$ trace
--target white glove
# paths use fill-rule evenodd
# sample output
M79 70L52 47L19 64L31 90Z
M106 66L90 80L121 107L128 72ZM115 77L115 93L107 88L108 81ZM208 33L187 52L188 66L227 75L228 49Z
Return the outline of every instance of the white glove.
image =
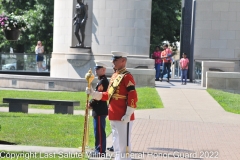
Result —
M125 115L121 118L121 122L122 121L126 123L130 122L131 115L132 115L135 109L136 108L133 108L129 106L127 106L127 109Z
M90 94L91 96L91 93L95 92L94 91L92 87L88 88L87 86L86 88L86 92L85 90L86 94Z
M85 92L90 95L91 95L93 99L97 100L101 100L102 98L102 92L94 91L91 86L90 89L87 87L86 86L86 91Z

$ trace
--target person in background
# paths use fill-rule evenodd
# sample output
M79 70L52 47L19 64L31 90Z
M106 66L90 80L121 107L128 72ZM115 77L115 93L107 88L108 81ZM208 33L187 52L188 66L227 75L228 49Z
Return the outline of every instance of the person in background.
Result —
M182 85L186 85L187 77L188 67L189 63L189 59L187 57L186 53L183 53L182 56L183 58L180 59L179 64L181 71L181 79ZM185 79L184 81L183 83L183 79Z
M35 48L36 57L37 63L37 71L39 72L40 71L44 71L45 70L45 66L44 68L42 64L44 57L43 56L44 50L44 46L43 46L41 41L39 41L38 40L37 45Z
M94 154L96 156L105 156L106 152L106 134L105 130L106 124L106 118L108 114L108 110L107 101L98 100L94 99L91 99L88 105L89 108L92 109L93 122L94 126L95 144L95 152L91 153ZM109 82L105 74L106 72L106 67L107 67L104 63L97 61L96 60L95 72L98 77L99 82L97 84L95 91L102 92L108 91L107 90L109 83Z
M159 79L161 76L160 67L162 66L162 62L161 55L160 46L156 46L155 49L154 54L153 52L152 58L155 59L155 68L156 72L155 77L155 81L159 81Z
M163 79L164 74L168 73L167 74L167 82L169 82L170 74L171 69L170 71L170 69L172 61L172 58L170 57L172 53L172 51L168 48L168 44L164 44L163 48L165 49L161 52L161 58L163 58L163 64L162 66L163 70L162 72L160 81L164 80Z

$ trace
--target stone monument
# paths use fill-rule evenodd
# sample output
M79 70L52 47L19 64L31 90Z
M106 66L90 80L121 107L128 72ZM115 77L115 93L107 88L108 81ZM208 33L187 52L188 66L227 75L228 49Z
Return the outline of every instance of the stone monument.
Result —
M84 78L86 72L95 65L94 60L102 61L108 64L107 73L109 75L113 73L111 61L111 51L120 51L129 53L127 68L138 80L137 85L140 86L154 86L155 84L154 77L155 73L153 60L148 58L150 49L150 35L151 13L151 0L84 0L86 1L78 0L72 0L68 1L60 0L55 0L54 25L54 34L53 51L51 61L51 71L50 76L57 78L68 78L79 79ZM78 6L83 4L88 6L88 16L85 31L85 37L84 44L77 40L76 29L76 25L72 25L72 21L76 11L78 12ZM92 48L78 48L78 46L89 46ZM70 46L76 46L77 43L77 48L70 48Z

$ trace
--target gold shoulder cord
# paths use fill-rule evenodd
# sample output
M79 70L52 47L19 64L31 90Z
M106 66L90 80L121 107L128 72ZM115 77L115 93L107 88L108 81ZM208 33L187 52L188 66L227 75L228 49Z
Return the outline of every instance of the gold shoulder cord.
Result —
M112 96L115 92L117 88L122 80L124 76L125 75L130 72L127 71L123 73L118 75L114 80L110 87L108 91L109 97L109 101L110 101Z

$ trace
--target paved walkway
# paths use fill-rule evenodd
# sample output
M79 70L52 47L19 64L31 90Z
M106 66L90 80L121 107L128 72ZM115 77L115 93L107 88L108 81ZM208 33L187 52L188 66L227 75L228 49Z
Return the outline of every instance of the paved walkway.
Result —
M190 83L186 85L180 85L180 81L171 81L171 83L163 82L156 82L156 88L165 107L161 109L155 109L137 110L136 113L137 118L134 123L132 133L132 148L135 159L180 159L193 159L197 160L204 159L235 160L240 160L240 115L234 114L224 111L220 105L210 96L204 88L201 88L199 84ZM30 146L6 146L0 145L0 150L18 150L50 152L62 151L67 152L79 152L79 149L69 148L38 147ZM49 111L42 110L30 109L29 112L32 113L41 111L41 113L49 113ZM111 146L111 134L108 138L108 146ZM9 111L5 108L0 108L0 111ZM83 114L83 112L75 112L75 114Z
M137 111L136 114L137 119L134 124L132 137L133 151L143 153L141 152L149 153L149 157L145 155L145 159L153 159L157 156L157 159L213 159L215 156L222 160L240 160L240 115L235 114L224 111L220 105L208 94L206 90L202 88L197 84L192 84L190 83L185 86L180 85L180 82L173 82L169 83L163 82L156 82L156 88L161 98L164 105L164 109L154 109L141 111ZM184 156L187 158L176 158Z

